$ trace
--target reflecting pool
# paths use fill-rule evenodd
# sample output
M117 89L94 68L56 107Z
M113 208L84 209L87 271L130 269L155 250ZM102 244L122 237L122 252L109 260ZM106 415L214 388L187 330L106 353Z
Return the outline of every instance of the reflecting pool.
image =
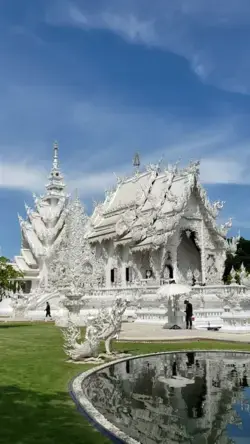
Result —
M129 436L142 444L170 443L215 444L250 444L250 354L244 353L222 352L189 352L187 353L168 353L133 359L107 367L94 373L82 382L82 389L84 394L97 410L109 421Z

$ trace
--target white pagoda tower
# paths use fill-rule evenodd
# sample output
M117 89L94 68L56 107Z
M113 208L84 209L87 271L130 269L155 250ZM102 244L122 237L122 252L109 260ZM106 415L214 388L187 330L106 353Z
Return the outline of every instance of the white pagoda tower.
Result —
M15 256L14 261L14 266L24 274L25 286L25 292L29 293L30 291L35 289L38 285L44 288L48 286L48 267L54 253L61 243L64 234L66 217L68 212L68 207L69 197L65 192L65 186L62 173L59 168L58 155L58 143L54 141L53 150L53 162L45 195L38 197L34 195L35 210L25 205L27 216L26 221L18 214L21 230L21 251L19 256Z

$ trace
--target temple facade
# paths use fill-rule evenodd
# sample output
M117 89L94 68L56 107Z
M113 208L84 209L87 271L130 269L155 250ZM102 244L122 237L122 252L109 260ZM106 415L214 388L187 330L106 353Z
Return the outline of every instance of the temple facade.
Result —
M82 218L81 238L83 237L81 254L78 255L83 267L83 273L87 274L88 285L101 288L126 287L148 284L158 286L170 280L180 283L195 283L199 285L222 284L226 252L229 247L226 237L227 232L231 225L231 220L227 223L219 226L216 221L219 212L223 206L223 202L217 201L210 204L205 190L199 182L199 162L191 163L187 168L178 168L178 165L163 167L159 164L149 165L143 170L139 169L139 158L137 154L133 174L127 178L117 178L117 185L111 190L107 192L104 202L96 204L92 216ZM22 241L21 254L15 257L14 266L24 273L27 293L39 285L46 288L49 284L50 268L58 261L62 242L67 236L67 227L74 219L74 204L71 208L71 217L69 217L69 196L65 191L65 186L58 162L58 146L55 142L54 149L53 164L45 196L34 197L35 211L26 206L27 220L19 217ZM79 217L75 213L75 219L79 222ZM81 205L78 198L77 206Z
M97 205L91 218L91 226L87 235L89 242L96 250L96 254L104 259L104 268L103 281L106 287L115 286L124 286L145 281L154 282L158 285L173 278L177 283L216 284L221 284L228 245L226 238L227 231L231 226L231 220L224 225L219 226L216 221L219 211L223 206L223 202L218 201L212 204L208 200L205 190L199 182L199 163L195 162L180 170L177 166L160 169L160 165L149 165L145 171L136 170L130 178L118 179L118 183L114 190L108 192L104 202Z

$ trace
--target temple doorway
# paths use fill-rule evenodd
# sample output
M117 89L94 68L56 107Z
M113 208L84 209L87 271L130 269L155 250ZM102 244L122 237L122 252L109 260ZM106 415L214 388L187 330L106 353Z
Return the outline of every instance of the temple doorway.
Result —
M164 273L163 271L163 276L164 280L174 279L172 278L174 278L173 273L173 268L171 264L165 264Z
M178 247L177 251L177 255L178 271L183 282L187 280L187 273L190 269L192 273L197 272L197 269L201 274L201 256L200 249L197 244L195 233L191 231L187 230L182 232L181 237L181 241Z

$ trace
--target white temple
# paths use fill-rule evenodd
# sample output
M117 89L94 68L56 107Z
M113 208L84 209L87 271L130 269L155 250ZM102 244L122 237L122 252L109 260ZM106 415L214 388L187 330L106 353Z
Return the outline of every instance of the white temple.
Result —
M65 185L63 181L63 177L59 169L58 160L58 145L55 141L54 149L53 165L49 177L49 181L46 187L47 193L43 196L38 197L34 194L35 211L25 205L28 219L24 220L18 214L21 230L21 252L19 256L15 256L13 265L25 275L25 292L29 293L33 289L39 285L47 287L48 283L48 266L55 251L61 243L64 233L69 197L65 192Z
M211 204L199 180L199 162L192 163L183 170L176 165L166 167L151 164L141 171L139 156L135 155L133 175L127 178L117 178L117 184L112 190L107 192L104 202L95 205L93 213L90 217L86 216L79 199L70 200L65 190L65 186L58 162L58 146L55 142L53 164L45 196L34 197L35 211L26 206L27 220L20 219L22 242L20 255L15 257L14 266L23 272L29 308L40 312L39 316L43 316L45 300L52 301L52 310L59 310L59 300L71 286L71 292L82 293L84 300L81 306L83 312L92 312L103 306L109 306L111 301L119 294L131 299L140 290L144 299L139 310L127 310L127 317L142 322L166 322L167 303L161 307L155 296L159 287L173 279L177 283L184 283L194 285L191 298L194 302L197 316L197 326L207 326L212 318L212 324L223 324L221 317L224 312L224 305L228 305L228 298L233 301L236 295L245 294L245 286L234 284L230 286L223 285L222 280L227 250L236 253L237 237L229 243L226 238L227 233L232 224L231 220L225 224L219 226L216 221L219 212L225 202L217 201Z
M103 257L105 273L103 277L106 286L119 285L126 285L132 282L141 282L150 278L159 286L161 280L172 278L178 283L187 281L187 272L197 283L206 284L221 283L228 244L226 240L227 231L231 226L231 222L219 227L216 223L216 218L224 203L218 201L211 205L208 200L205 191L199 182L199 162L179 171L176 166L161 170L159 165L149 165L144 172L136 171L132 177L118 180L117 187L108 194L103 204L97 206L91 219L92 226L88 236L89 241L96 249L97 253Z

